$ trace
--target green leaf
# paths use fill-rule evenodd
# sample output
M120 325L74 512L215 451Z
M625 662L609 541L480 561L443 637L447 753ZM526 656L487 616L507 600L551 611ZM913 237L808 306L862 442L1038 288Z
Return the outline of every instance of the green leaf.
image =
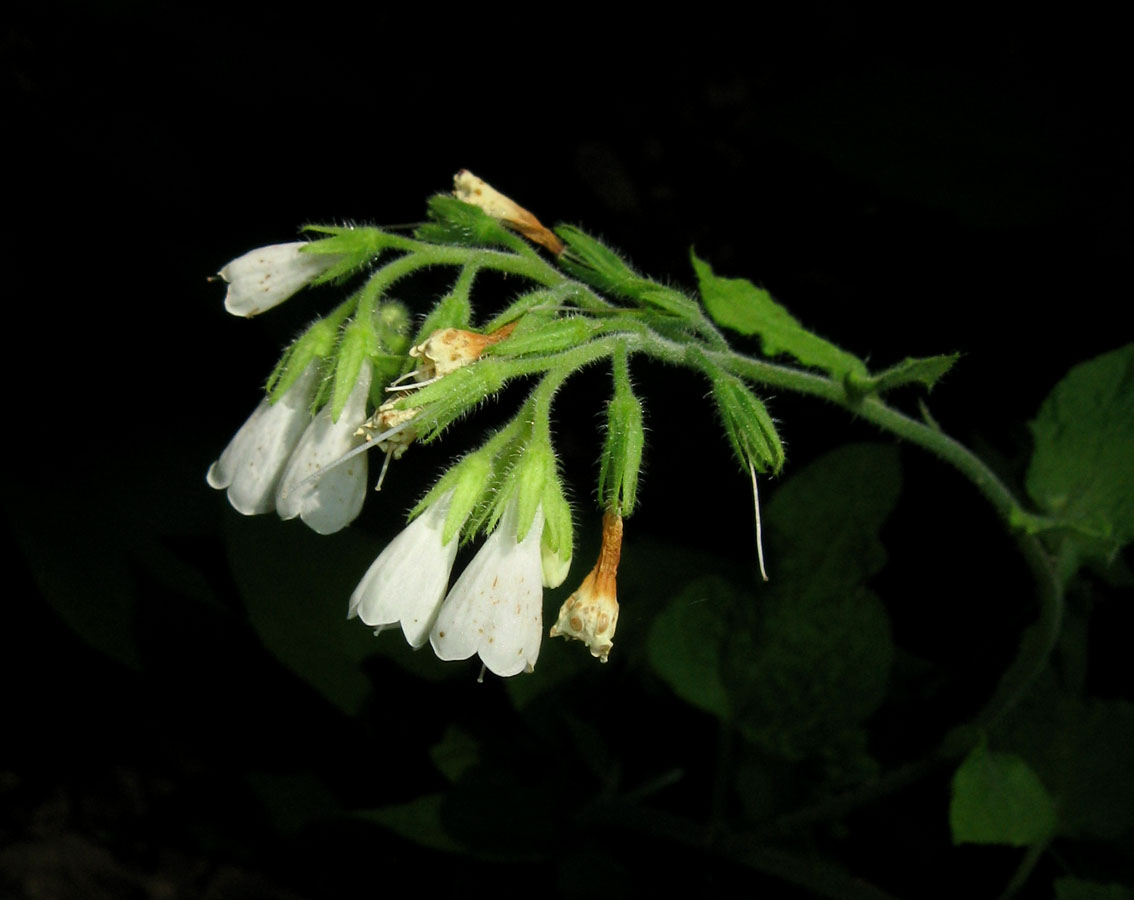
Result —
M446 798L445 793L435 793L421 796L405 803L387 806L358 813L359 818L381 825L408 840L425 847L455 854L468 854L469 850L465 846L448 835L442 823L442 811Z
M1068 837L1114 840L1134 830L1134 782L1129 773L1134 770L1134 705L1128 701L1084 699L1056 685L1051 674L1046 672L1022 703L1005 716L992 735L995 746L1016 751L1028 759L1058 801L1060 813L1059 833Z
M1035 448L1026 479L1027 492L1042 510L1076 533L1072 537L1084 555L1110 557L1123 545L1134 539L1134 343L1072 368L1045 399L1032 426Z
M782 354L790 355L804 365L820 369L837 378L853 373L864 376L868 373L865 364L856 357L807 330L765 290L745 279L716 276L709 264L701 260L691 250L691 260L698 278L700 292L709 315L720 325L747 336L759 335L764 355L771 357Z
M901 481L897 449L889 444L865 443L844 446L799 471L777 488L766 508L772 577L777 581L790 580L794 589L815 596L831 596L856 586L881 569L887 556L877 534L897 502Z
M770 582L757 603L740 609L725 651L725 681L733 698L742 733L766 751L788 759L801 759L868 717L884 700L894 655L889 619L883 604L864 584L883 567L887 555L877 534L896 503L901 484L896 448L880 444L857 444L840 448L799 471L776 490L765 512Z
M319 779L311 775L252 771L246 777L248 785L259 800L274 827L281 832L294 835L311 822L330 819L339 815L342 809L331 792Z
M776 582L771 591L752 607L754 613L747 622L742 618L734 627L725 648L724 677L737 710L736 717L743 735L768 752L787 759L801 759L831 743L836 736L868 718L885 697L894 651L888 616L880 600L866 588L824 596L806 596Z
M649 636L649 656L653 667L682 699L715 715L736 721L743 734L766 752L796 760L814 752L869 716L884 699L894 652L888 617L882 604L864 585L865 580L880 569L886 556L876 533L895 503L899 486L896 450L884 445L851 445L817 461L781 486L766 510L772 581L761 587L758 600L745 597L718 576L690 583L656 620Z
M1057 821L1055 804L1037 775L1022 758L1012 753L990 751L983 742L972 750L954 775L949 815L953 844L972 843L1026 846L1046 840L1054 834Z
M690 583L655 620L648 639L648 654L651 665L661 678L685 701L725 720L731 716L731 704L728 691L722 677L720 661L735 600L733 589L721 577L709 576Z
M1065 876L1055 880L1054 884L1055 900L1134 900L1134 891L1123 885L1115 883L1104 884L1073 877Z
M359 665L371 655L385 655L425 678L449 678L454 672L429 653L413 653L398 634L375 637L372 629L346 617L349 596L382 545L353 530L341 532L331 541L304 528L281 523L267 517L241 518L226 516L226 537L233 571L252 624L268 650L338 708L352 715L360 709L372 686Z
M863 378L852 378L854 388L863 393L882 393L910 383L921 383L930 391L939 379L950 370L959 358L959 353L921 358L907 358L900 363L880 373Z

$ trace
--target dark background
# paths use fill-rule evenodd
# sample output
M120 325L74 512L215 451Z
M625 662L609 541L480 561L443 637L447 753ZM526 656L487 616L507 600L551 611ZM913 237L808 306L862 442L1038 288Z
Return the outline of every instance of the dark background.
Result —
M645 19L630 30L566 7L495 19L475 9L429 17L322 5L258 15L174 4L55 4L22 12L3 28L8 177L9 464L4 489L12 563L3 636L4 718L0 891L38 897L334 897L381 890L399 862L439 886L476 893L503 876L491 863L428 853L376 829L361 832L338 819L281 827L278 783L257 793L251 773L317 777L341 807L371 807L408 799L434 775L424 754L450 720L513 723L499 686L471 684L475 668L440 684L418 682L390 663L369 672L375 689L363 715L347 718L271 657L246 619L229 561L234 531L269 558L301 525L242 522L203 475L250 409L281 345L313 315L299 300L250 323L228 317L209 274L252 247L292 239L302 222L412 223L459 168L469 168L549 222L576 222L620 248L646 273L691 288L690 245L720 273L761 282L802 321L880 368L911 356L960 351L962 360L931 397L934 417L1018 486L1029 441L1026 423L1068 366L1127 341L1131 252L1129 65L1114 22L1002 14L877 17L819 4L746 23ZM957 475L908 451L909 489L887 539L891 558L934 578L905 625L962 685L939 713L959 719L978 705L1033 612L1026 579L991 513ZM707 386L682 373L635 363L652 430L635 535L714 554L724 568L750 564L750 503L706 402ZM608 389L602 373L584 373L562 399L557 433L586 548L594 545L595 418ZM845 413L806 399L771 396L791 469L844 442L877 436ZM411 454L355 526L359 560L373 556L432 477L463 445ZM669 714L624 690L614 662L591 687L597 704L625 703L623 721ZM904 858L876 882L912 897L919 864ZM327 572L326 606L342 605L362 568ZM945 834L912 841L929 865L952 869ZM1019 574L1019 596L980 591L982 572ZM705 890L696 855L673 860L675 882ZM1129 618L1112 610L1098 628L1101 660ZM532 862L511 872L530 895L552 875ZM1113 671L1100 662L1092 674L1096 694L1123 696ZM941 780L918 797L928 821L947 790ZM627 853L642 871L655 850L646 842ZM726 870L707 889L731 890ZM774 879L747 889L781 890Z

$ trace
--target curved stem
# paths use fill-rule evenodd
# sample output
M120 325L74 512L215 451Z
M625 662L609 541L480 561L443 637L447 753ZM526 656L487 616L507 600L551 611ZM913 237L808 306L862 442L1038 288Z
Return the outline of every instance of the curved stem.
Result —
M689 300L690 312L674 319L690 331L677 330L664 336L640 318L641 311L609 305L601 296L586 289L580 307L604 319L604 333L584 344L554 353L508 359L506 378L546 373L548 398L571 371L617 352L642 352L668 363L699 368L714 366L747 380L825 399L946 461L972 482L1015 535L1039 589L1040 617L1023 639L1019 655L1004 676L992 698L973 723L987 727L1012 707L1048 660L1062 621L1062 591L1048 556L1035 537L1020 532L1019 525L1028 515L998 476L968 448L933 425L912 418L887 405L880 397L853 393L839 380L788 366L753 359L730 349L719 329ZM427 243L411 238L390 235L388 245L406 254L379 269L363 289L364 299L378 295L395 281L420 268L435 265L481 266L520 276L554 290L567 290L580 284L534 252L528 253ZM424 403L433 398L426 387L417 398Z

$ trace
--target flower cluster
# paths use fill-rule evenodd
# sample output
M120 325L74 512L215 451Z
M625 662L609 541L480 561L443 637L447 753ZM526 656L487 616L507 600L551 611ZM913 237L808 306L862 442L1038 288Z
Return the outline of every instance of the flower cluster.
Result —
M604 358L611 360L614 391L607 408L597 496L604 515L600 558L560 609L549 635L580 640L604 663L611 652L619 611L616 586L624 519L634 511L645 436L642 406L632 388L627 357L659 328L659 349L672 355L674 342L707 330L694 301L633 271L611 250L574 228L545 228L535 216L464 169L455 178L453 196L436 196L429 203L429 218L410 237L370 226L311 226L315 240L266 246L233 260L218 273L228 284L225 308L246 318L271 308L308 286L365 279L364 284L291 344L269 381L267 394L210 469L206 480L246 516L274 511L285 519L297 518L325 535L347 526L361 511L368 481L367 450L375 446L385 453L379 488L390 464L417 442L431 442L515 377L535 377L533 391L511 421L447 470L411 513L409 525L376 557L349 600L348 615L379 631L399 626L412 647L430 646L444 661L479 657L485 668L502 677L530 671L538 658L543 630L543 587L557 587L567 578L573 554L572 513L564 497L550 436L550 409L557 390L574 371ZM697 364L713 378L715 398L738 455L752 471L779 468L783 453L770 418L738 377L722 372L705 353L681 351L671 360ZM428 311L411 341L409 314L389 293L391 286L414 271L439 265L459 268L451 289ZM536 283L480 330L473 328L470 294L478 273L486 267ZM459 545L484 539L465 571L452 578ZM551 263L532 243L554 255Z

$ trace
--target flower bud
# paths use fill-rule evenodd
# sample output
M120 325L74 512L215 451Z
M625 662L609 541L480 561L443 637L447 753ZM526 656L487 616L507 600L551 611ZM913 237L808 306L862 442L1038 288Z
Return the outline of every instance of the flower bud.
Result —
M557 352L584 344L602 328L602 324L584 316L550 317L528 313L518 324L506 343L500 344L498 349L491 351L495 354L516 357L528 354L545 354Z
M730 375L718 372L713 377L713 395L735 454L746 472L752 467L761 472L770 470L777 474L784 464L784 450L774 424L763 403L742 381Z
M549 480L556 479L554 452L548 441L536 439L531 441L525 446L517 463L518 468L515 484L515 496L518 532L517 539L523 539L535 518L536 511L541 508Z
M558 587L566 578L570 569L573 553L573 529L571 511L557 478L552 478L546 483L542 505L543 513L545 517L541 544L543 579L544 586L550 588Z
M302 289L339 261L339 256L302 252L309 246L306 241L270 245L259 248L231 261L219 271L219 275L228 285L225 300L225 309L231 314L244 317L252 317L276 306Z
M337 422L355 386L366 355L366 343L365 324L353 320L345 328L338 348L330 400L331 416L332 422Z
M566 248L559 256L559 265L571 275L586 283L612 294L626 296L642 278L623 261L619 255L596 239L571 226L562 225L557 227L556 232L564 240Z
M561 636L582 640L588 647L592 655L605 663L610 652L619 614L616 586L616 577L621 553L622 519L617 513L609 511L604 515L602 541L598 561L579 587L562 605L556 624L550 630L549 637Z
M461 169L454 178L454 196L463 202L478 207L493 219L498 220L557 255L563 250L563 242L531 213L469 171Z
M644 431L642 405L633 392L624 362L615 362L615 392L607 407L607 425L599 478L599 501L604 508L617 510L626 517L633 511L636 501L636 491L644 444Z

